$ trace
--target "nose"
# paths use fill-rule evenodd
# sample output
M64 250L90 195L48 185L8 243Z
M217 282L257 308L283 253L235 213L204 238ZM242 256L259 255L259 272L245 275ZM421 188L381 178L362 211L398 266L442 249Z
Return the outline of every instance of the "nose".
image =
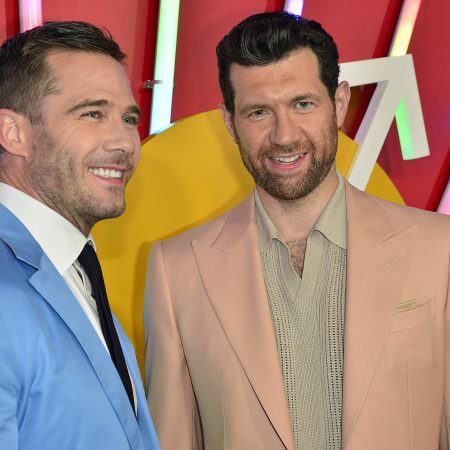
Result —
M125 153L134 153L139 143L139 136L136 128L126 123L121 119L119 120L114 120L110 121L107 127L105 140L103 146L106 151L115 151Z
M271 143L280 146L284 147L288 147L294 144L299 140L300 136L300 132L299 128L294 119L288 111L281 111L274 115L274 119L273 126L270 133L270 137Z

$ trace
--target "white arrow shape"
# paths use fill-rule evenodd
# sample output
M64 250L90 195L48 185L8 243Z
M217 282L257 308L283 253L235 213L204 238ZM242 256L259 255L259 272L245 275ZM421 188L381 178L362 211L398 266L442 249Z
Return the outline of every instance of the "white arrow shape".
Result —
M407 159L414 159L430 155L413 62L411 55L406 55L351 62L341 64L341 80L346 80L352 86L357 86L378 83L360 127L355 137L355 141L360 145L353 161L348 176L349 182L363 191L366 187L383 145L399 104L404 103L410 135L411 153Z

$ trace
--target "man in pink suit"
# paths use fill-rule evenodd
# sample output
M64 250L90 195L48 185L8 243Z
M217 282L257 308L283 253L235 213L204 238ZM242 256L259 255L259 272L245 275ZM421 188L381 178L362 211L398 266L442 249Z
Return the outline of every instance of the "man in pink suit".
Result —
M245 165L257 185L250 197L218 219L153 247L150 263L145 312L148 345L146 361L148 400L163 449L295 450L329 449L363 450L448 449L450 411L449 292L450 218L386 202L355 189L335 170L338 129L343 123L350 97L349 83L339 81L338 53L335 43L319 24L285 12L257 14L237 25L218 45L219 79L225 103L220 107L226 126L238 145Z

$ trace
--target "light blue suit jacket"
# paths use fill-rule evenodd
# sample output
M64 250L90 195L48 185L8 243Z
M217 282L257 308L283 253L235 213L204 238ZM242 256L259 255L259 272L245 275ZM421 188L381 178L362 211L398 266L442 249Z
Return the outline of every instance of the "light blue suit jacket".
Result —
M116 325L126 361L136 389L138 408L137 419L112 361L91 324L71 291L41 248L22 224L10 211L0 204L0 450L126 450L156 450L160 448L148 409L132 345L116 320Z

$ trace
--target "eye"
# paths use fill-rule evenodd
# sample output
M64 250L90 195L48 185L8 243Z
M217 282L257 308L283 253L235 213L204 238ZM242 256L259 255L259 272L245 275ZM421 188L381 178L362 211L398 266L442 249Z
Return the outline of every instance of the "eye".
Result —
M314 106L312 102L306 101L300 101L295 103L295 108L298 110L308 110L312 108Z
M95 119L99 119L103 117L103 114L99 111L88 111L84 113L83 112L82 117L86 117Z
M126 116L122 118L122 119L125 124L135 126L139 125L139 120L137 117L133 116Z
M265 115L266 114L266 110L262 109L257 109L259 110L255 110L249 113L249 117L251 118L255 118L256 119L261 117Z

